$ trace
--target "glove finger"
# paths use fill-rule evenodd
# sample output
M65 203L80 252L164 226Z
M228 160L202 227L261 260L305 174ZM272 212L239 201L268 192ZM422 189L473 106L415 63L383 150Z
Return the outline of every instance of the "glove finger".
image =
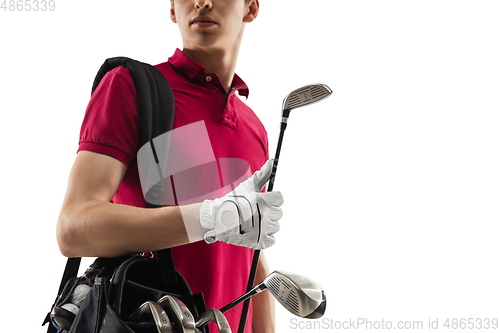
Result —
M268 206L279 207L284 203L284 199L282 194L278 191L274 191L270 192L260 193L259 196Z
M273 245L274 245L275 241L275 237L272 235L268 235L270 236L265 236L263 240L259 243L259 249L265 249Z
M269 207L267 214L266 214L268 219L271 221L275 221L276 222L282 218L283 216L283 212L281 208L279 208Z
M260 192L269 179L271 175L274 162L274 159L269 159L262 167L260 170L256 171L252 177L256 192Z
M209 244L214 243L217 239L217 232L214 230L210 230L204 234L204 239L207 244Z
M280 223L276 221L271 221L273 220L269 221L267 226L266 229L265 235L268 236L270 236L276 233L280 230Z

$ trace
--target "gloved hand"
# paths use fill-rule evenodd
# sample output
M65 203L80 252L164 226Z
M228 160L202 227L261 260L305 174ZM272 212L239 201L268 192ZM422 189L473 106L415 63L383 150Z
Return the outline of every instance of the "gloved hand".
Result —
M279 232L279 220L283 215L280 207L283 203L283 196L277 191L261 193L261 191L271 175L273 163L273 158L266 162L262 168L228 194L221 198L213 200L205 200L202 204L200 210L200 224L205 228L210 230L204 234L204 240L208 243L219 241L235 245L247 247L256 250L264 249L271 246L275 243L274 233Z

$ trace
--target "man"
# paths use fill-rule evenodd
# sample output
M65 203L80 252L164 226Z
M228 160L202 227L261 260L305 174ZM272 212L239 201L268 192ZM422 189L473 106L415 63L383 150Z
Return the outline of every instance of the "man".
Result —
M248 249L266 248L274 242L272 235L280 228L276 221L281 217L282 196L278 193L259 193L270 174L271 162L263 163L268 159L267 134L255 115L235 94L248 96L248 88L234 72L245 25L257 17L259 10L259 0L172 0L170 15L173 22L178 24L183 43L183 51L178 50L167 62L157 66L172 86L176 102L175 128L193 124L202 124L209 137L215 159L222 161L234 159L247 161L252 172L262 169L229 194L201 202L146 210L137 169L138 133L136 93L130 73L120 66L106 75L92 96L81 129L79 151L70 174L67 190L57 225L57 236L60 249L65 256L117 256L132 253L146 253L166 248L172 248L175 264L195 292L203 292L208 307L220 308L245 290L253 250ZM274 307L272 298L267 294L255 296L245 332L274 332ZM250 227L248 211L255 212L256 204L263 208L261 229ZM222 216L232 216L228 224L237 223L246 236L219 228L228 222L227 218L222 222ZM232 329L237 330L240 311L233 309L226 314ZM257 282L269 275L264 261L261 257L256 276ZM228 201L232 202L238 207L232 210ZM228 200L228 196L241 198L237 200Z

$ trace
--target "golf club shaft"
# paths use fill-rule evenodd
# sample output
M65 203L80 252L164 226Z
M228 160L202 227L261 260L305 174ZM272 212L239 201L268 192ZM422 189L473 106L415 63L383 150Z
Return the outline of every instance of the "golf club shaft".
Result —
M237 305L253 296L258 294L266 289L267 289L264 284L265 283L261 283L252 289L248 292L236 299L219 310L224 313L225 312Z
M286 128L286 122L287 118L284 117L282 122L276 151L272 171L267 189L267 193L268 192L272 191L277 170L278 162L280 153L285 130ZM255 250L252 262L251 270L249 276L247 287L247 293L251 291L254 283L256 271L259 259L260 254L260 250ZM250 296L245 301L243 305L239 326L238 333L243 333L245 327L250 301Z
M273 190L275 178L279 160L279 157L281 149L283 139L285 130L286 128L286 123L282 123L279 138L274 160L272 172L270 177L269 182L267 189L267 193ZM285 126L282 125L285 124Z
M287 96L284 101L282 111L282 119L279 139L272 171L267 191L272 191L277 170L278 161L284 134L284 132L287 126L287 121L291 110L303 106L316 102L329 96L332 92L328 86L320 84L303 87L294 91ZM260 254L260 250L256 250L253 259L247 287L247 292L251 290L253 285ZM244 303L238 330L238 333L242 333L244 332L250 299L248 298Z

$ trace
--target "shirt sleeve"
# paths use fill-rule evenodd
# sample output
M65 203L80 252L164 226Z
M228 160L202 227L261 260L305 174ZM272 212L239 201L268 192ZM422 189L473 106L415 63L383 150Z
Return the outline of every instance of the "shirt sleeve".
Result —
M87 107L80 133L78 152L84 150L108 155L121 161L128 166L136 157L137 152L139 148L139 131L136 90L129 70L124 67L117 67L106 74L93 94Z

